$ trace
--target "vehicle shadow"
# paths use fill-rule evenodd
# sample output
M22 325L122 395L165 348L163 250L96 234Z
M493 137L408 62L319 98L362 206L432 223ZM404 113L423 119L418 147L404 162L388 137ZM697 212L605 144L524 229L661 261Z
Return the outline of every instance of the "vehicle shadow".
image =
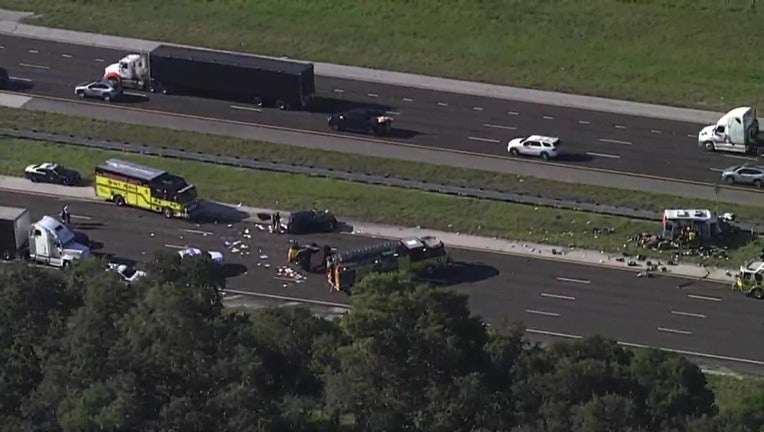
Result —
M561 162L589 162L595 159L595 157L591 155L584 153L561 153L553 160Z
M424 134L418 131L408 129L396 128L394 125L388 134L379 137L383 138L404 139L410 139L419 136Z
M329 98L321 96L315 96L306 111L314 113L325 114L333 114L347 111L358 108L364 108L385 111L389 111L393 109L389 105L364 102L360 102L333 98Z
M104 226L104 224L99 222L73 222L72 224L74 228L78 230L89 231L96 230Z
M235 223L240 222L251 216L248 213L236 207L212 201L204 201L202 204L202 208L198 216L194 217L190 222L203 224L210 223Z
M242 264L224 264L222 269L223 275L227 278L231 278L239 276L244 274L248 271L248 267Z
M119 98L113 102L120 104L122 103L127 104L134 104L147 102L150 100L149 96L137 93L123 93Z
M453 266L443 274L427 279L427 282L437 286L450 286L464 284L476 283L498 276L501 272L495 267L482 263L454 262Z
M10 78L8 82L7 90L12 91L25 91L29 90L33 88L33 81L24 79Z

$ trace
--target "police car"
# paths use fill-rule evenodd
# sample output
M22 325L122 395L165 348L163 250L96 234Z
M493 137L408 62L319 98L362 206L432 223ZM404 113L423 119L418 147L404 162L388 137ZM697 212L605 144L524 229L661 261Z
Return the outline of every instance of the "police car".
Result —
M199 249L195 248L188 248L181 250L178 252L181 258L190 257L195 257L207 255L211 261L217 264L222 265L224 261L222 252L212 251L203 251Z
M33 182L39 182L59 184L69 186L78 184L81 178L80 173L72 169L66 168L59 164L52 162L45 162L43 163L30 165L25 168L25 177Z

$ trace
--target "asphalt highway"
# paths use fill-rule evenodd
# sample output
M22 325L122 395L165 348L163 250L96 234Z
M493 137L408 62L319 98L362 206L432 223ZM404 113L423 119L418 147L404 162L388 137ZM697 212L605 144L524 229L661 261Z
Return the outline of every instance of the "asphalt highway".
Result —
M510 138L532 134L551 135L561 137L566 154L559 162L563 164L703 182L718 182L719 170L731 165L755 161L756 158L702 152L697 146L697 133L703 125L470 96L322 77L317 77L318 98L316 106L308 112L282 112L272 109L261 109L242 103L183 96L131 93L121 104L125 106L308 131L329 132L326 123L327 114L358 106L369 106L385 110L395 117L396 131L385 141L461 151L477 155L507 156L506 143ZM77 83L100 78L104 68L128 53L115 50L1 35L0 40L0 59L12 76L32 83L27 93L75 100L72 87Z
M761 303L730 291L726 286L671 277L637 278L633 272L457 249L451 251L458 268L451 277L440 282L470 296L473 311L490 323L523 321L532 337L572 337L599 334L629 343L656 346L683 351L707 364L722 364L746 370L764 370L764 349L759 342L764 336ZM329 293L322 274L311 274L301 283L278 269L284 265L289 237L260 231L255 225L210 222L202 224L167 219L140 210L121 208L109 204L0 192L0 205L30 208L34 217L57 214L65 202L70 204L74 229L88 235L98 252L143 263L158 249L177 250L186 246L223 252L230 275L226 299L234 303L286 302L290 304L306 303L324 309L323 314L342 314L350 300L343 294ZM305 236L299 240L333 245L343 250L376 243L383 240L347 234Z

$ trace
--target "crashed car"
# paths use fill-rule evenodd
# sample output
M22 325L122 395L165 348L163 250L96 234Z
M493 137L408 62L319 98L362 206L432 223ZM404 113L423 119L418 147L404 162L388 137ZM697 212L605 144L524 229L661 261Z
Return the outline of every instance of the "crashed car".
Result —
M392 127L393 118L389 116L383 111L363 108L359 108L348 111L331 115L328 119L328 124L333 131L352 131L370 134L371 135L386 135L391 131Z
M120 276L125 282L129 283L133 283L142 278L146 276L146 273L142 271L136 269L132 266L126 264L114 263L107 263L107 272L113 272Z
M323 210L311 209L313 210L298 211L290 213L289 217L286 223L282 222L282 230L287 233L294 234L327 233L335 231L338 225L338 221L334 215L327 210Z
M199 249L195 248L188 248L181 250L178 252L181 258L203 256L206 254L210 259L213 262L220 265L223 265L224 260L222 252L212 251L203 251Z

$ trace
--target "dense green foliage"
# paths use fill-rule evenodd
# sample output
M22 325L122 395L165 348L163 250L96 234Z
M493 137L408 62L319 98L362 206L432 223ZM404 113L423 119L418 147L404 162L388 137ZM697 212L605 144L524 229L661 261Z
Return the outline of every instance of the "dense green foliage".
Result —
M389 275L368 279L352 296L352 311L338 321L323 320L306 309L224 309L220 293L226 283L218 268L203 258L180 260L176 254L158 254L143 281L132 286L105 274L102 262L89 261L62 272L13 264L0 269L0 426L2 430L91 431L338 431L587 431L757 431L764 423L761 394L733 416L720 417L702 371L682 357L654 350L627 351L611 341L598 338L558 343L546 348L529 343L518 326L489 327L469 311L466 297L451 292L417 285L403 276Z

